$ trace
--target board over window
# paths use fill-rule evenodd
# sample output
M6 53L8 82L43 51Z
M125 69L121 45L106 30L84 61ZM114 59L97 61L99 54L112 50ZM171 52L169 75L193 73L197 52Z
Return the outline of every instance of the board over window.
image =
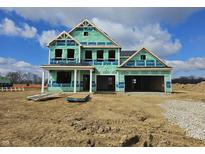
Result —
M70 60L74 60L74 49L67 49L67 59Z
M85 60L88 61L92 61L92 51L90 50L86 50L85 53Z
M71 83L71 72L62 71L58 71L60 72L57 72L57 83Z
M115 61L115 50L109 50L109 55L108 60L111 61Z
M61 60L62 58L62 49L55 49L55 59L57 60Z
M104 54L103 50L98 50L97 53L97 61L103 61L104 56L102 55Z

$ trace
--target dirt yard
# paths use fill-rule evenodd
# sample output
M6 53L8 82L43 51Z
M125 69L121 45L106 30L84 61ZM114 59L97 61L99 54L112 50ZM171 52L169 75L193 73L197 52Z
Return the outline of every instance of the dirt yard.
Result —
M38 93L37 90L21 92L0 92L0 146L205 146L205 141L196 139L186 136L185 131L178 126L171 123L165 118L163 114L165 111L159 105L170 100L184 100L205 102L205 96L204 92L199 92L185 91L174 87L174 94L168 95L158 93L110 94L93 94L91 100L87 103L82 104L76 103L69 103L63 98L41 102L26 101L26 97Z

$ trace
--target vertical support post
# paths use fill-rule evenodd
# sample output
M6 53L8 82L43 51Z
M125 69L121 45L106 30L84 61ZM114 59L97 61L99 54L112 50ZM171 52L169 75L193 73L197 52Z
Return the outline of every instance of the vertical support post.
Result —
M90 71L90 85L89 92L92 93L92 68Z
M119 91L119 72L117 71L116 77L116 81L115 86L116 84L115 88L115 91Z
M120 66L120 47L118 50L118 66Z
M77 70L75 68L74 73L74 93L76 93L76 85L77 81L76 83L77 79Z
M80 64L81 60L81 46L79 44L79 59L78 61Z
M170 89L170 93L172 93L172 77L170 73L170 87L171 85Z
M44 93L44 87L45 77L45 73L43 69L42 74L42 80L41 89L41 93Z
M79 90L80 92L80 69L78 72L78 78Z

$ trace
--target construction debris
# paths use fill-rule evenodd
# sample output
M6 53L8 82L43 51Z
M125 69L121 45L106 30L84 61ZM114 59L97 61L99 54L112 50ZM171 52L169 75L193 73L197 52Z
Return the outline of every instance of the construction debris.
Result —
M39 94L31 96L28 96L27 98L28 100L39 101L44 101L53 99L60 98L62 97L62 93L42 93L44 94Z

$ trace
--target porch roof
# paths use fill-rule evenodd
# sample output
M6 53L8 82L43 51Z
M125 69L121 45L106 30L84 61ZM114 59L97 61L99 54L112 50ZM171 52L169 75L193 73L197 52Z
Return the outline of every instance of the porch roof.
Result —
M39 66L42 68L46 70L92 70L96 67L93 66L85 65L63 65L55 64L51 64L49 65L45 65Z

